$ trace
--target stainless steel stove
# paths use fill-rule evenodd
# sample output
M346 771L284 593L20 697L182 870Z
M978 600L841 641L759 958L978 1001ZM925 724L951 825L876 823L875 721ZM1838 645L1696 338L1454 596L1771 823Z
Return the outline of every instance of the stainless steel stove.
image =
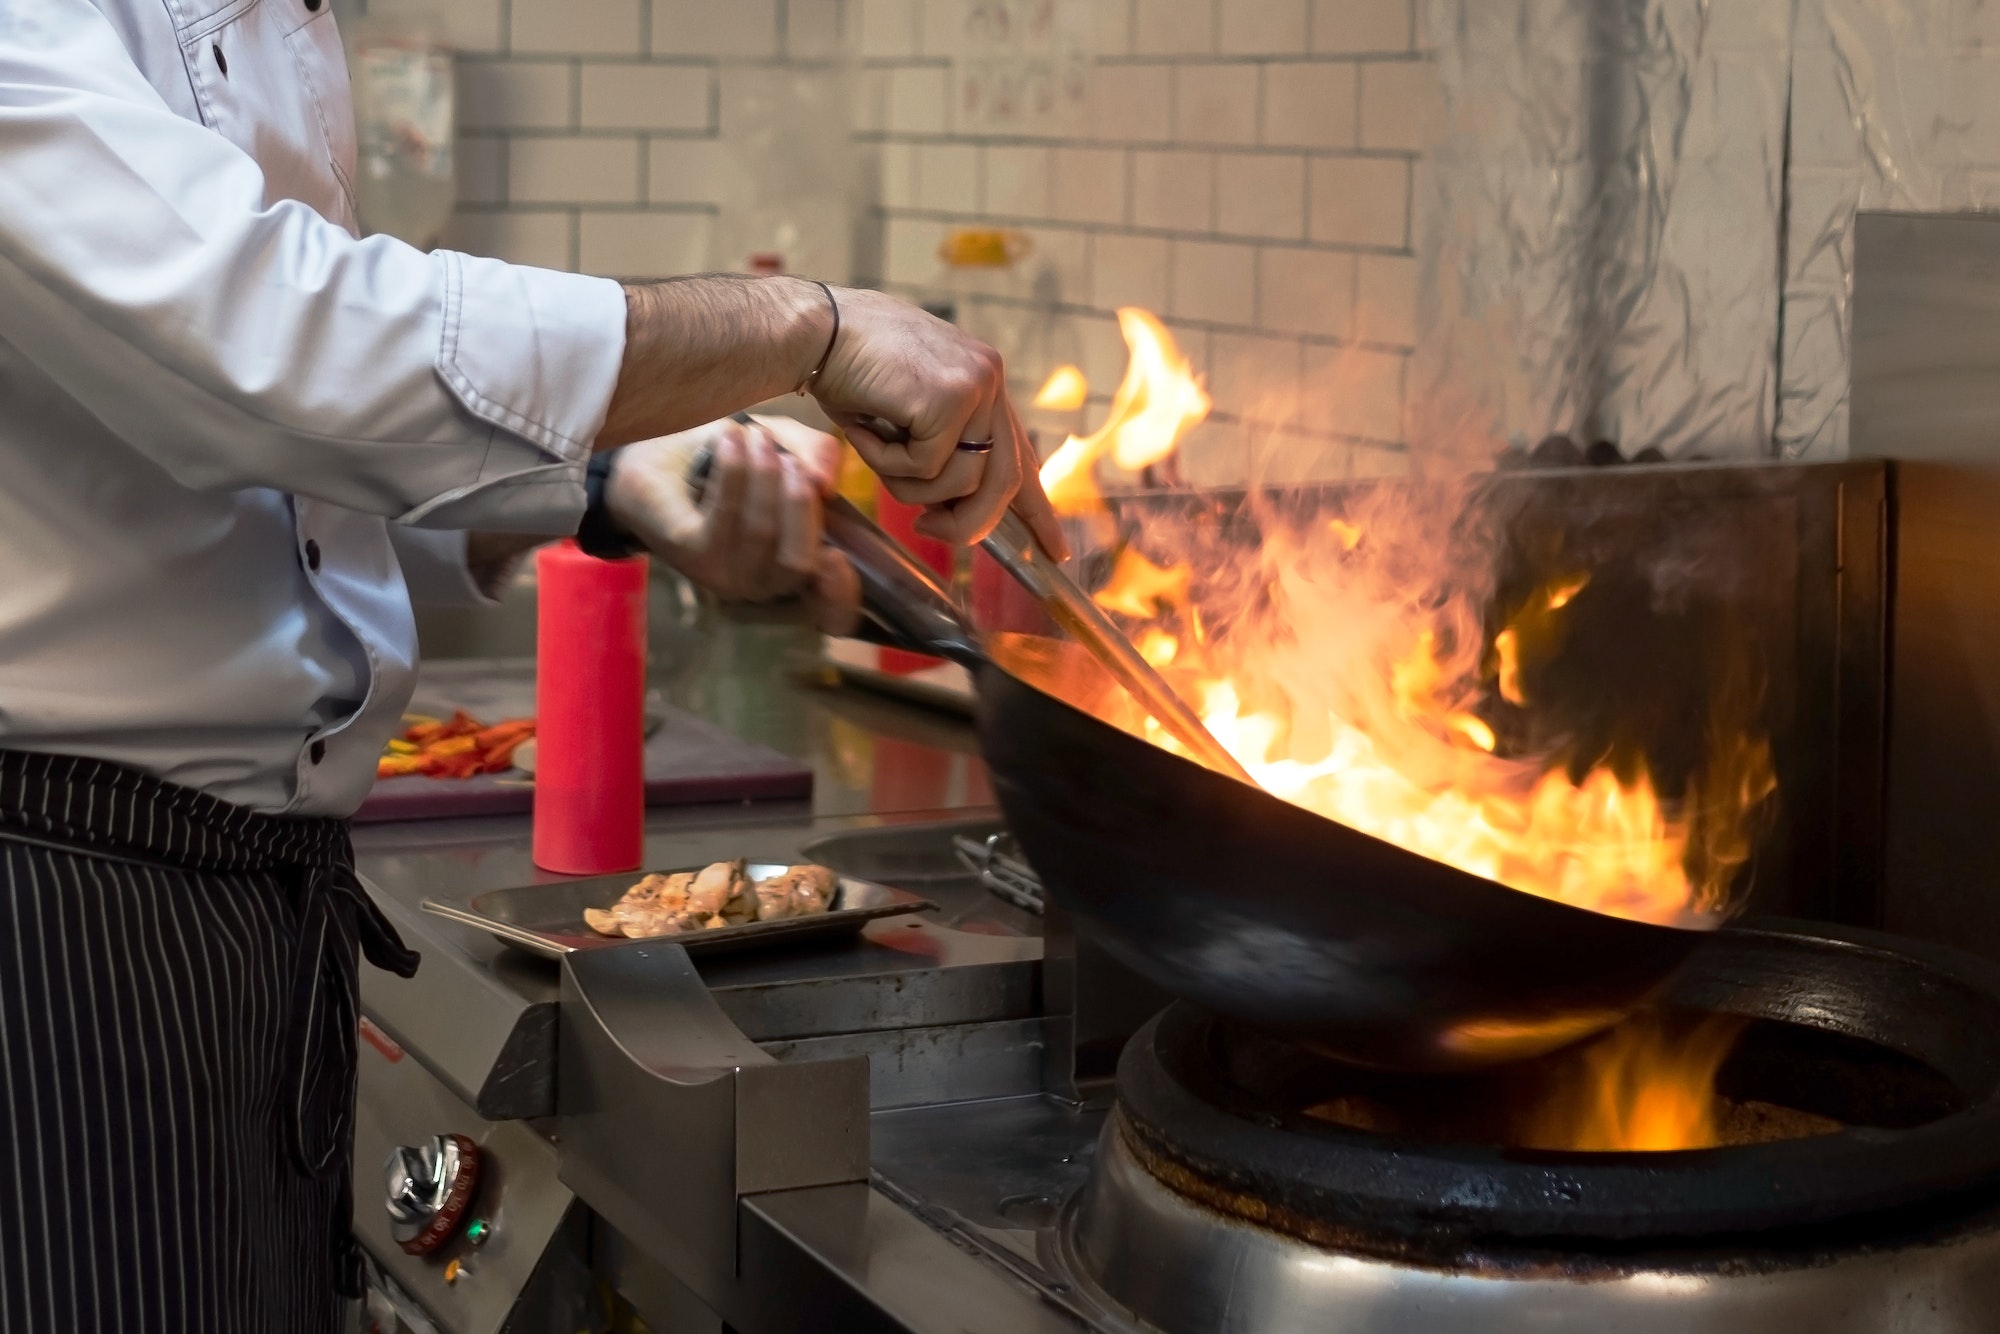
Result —
M952 844L994 828L977 818L884 827L818 824L783 835L831 861L894 855L954 907L947 923L882 925L848 949L694 964L672 945L573 955L560 969L494 954L486 967L544 988L493 1047L509 1055L460 1098L397 1045L387 1013L364 1051L363 1160L449 1132L478 1142L493 1169L463 1217L486 1225L422 1258L401 1251L386 1209L364 1234L390 1285L443 1330L603 1328L626 1307L653 1330L1119 1331L1123 1334L1561 1330L1985 1331L2000 1302L2000 985L1987 965L1910 944L1814 927L1730 935L1682 977L1675 1003L1756 1017L1723 1087L1838 1121L1839 1135L1667 1155L1539 1155L1411 1124L1389 1135L1301 1120L1299 1106L1356 1077L1164 1001L1098 953L1057 912L1037 939L1033 915L964 883L944 891ZM1472 1085L1400 1088L1376 1078L1368 1096L1413 1105L1476 1098ZM677 836L693 842L781 837L775 826L739 825ZM457 927L404 914L437 947ZM1115 1079L1100 1061L1122 1050Z
M1686 1013L1726 1009L1750 1020L1719 1083L1725 1097L1812 1114L1823 1133L1672 1153L1584 1154L1507 1148L1486 1115L1532 1074L1399 1078L1352 1070L1177 1004L1150 1022L1126 1045L1110 1114L1042 1098L877 1116L876 1185L961 1244L983 1251L1088 1328L1166 1334L1251 1334L1307 1328L1353 1334L1543 1331L1986 1331L2000 1305L2000 995L2000 969L1951 952L1795 924L1724 933L1679 976L1664 1003ZM1300 1109L1358 1089L1398 1125L1385 1131L1326 1125Z

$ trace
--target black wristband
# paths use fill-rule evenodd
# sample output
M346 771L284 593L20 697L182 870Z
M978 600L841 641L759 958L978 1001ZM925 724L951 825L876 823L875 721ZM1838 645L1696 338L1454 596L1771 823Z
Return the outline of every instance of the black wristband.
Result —
M585 472L586 508L576 536L578 547L586 554L600 559L614 560L632 557L645 551L644 545L618 524L609 513L605 501L605 488L610 477L616 450L594 453Z

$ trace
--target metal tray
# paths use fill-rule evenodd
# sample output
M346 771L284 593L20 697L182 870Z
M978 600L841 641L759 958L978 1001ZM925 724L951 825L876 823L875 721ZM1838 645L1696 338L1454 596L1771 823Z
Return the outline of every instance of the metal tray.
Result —
M584 908L609 909L645 872L634 872L488 891L472 895L461 904L426 898L421 906L430 913L488 931L504 943L542 957L557 958L574 950L613 947L641 942L597 934L583 921ZM869 881L840 876L833 904L825 914L754 923L651 938L681 945L691 953L713 953L804 941L819 937L854 933L871 920L916 912L936 911L936 904L911 893ZM748 863L744 871L755 881L783 872L790 863ZM699 871L701 867L667 868L664 874Z

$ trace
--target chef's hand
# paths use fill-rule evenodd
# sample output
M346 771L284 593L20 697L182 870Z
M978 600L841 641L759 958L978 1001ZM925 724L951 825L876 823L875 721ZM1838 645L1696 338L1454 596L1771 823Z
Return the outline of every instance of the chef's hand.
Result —
M840 326L824 368L810 389L896 500L928 507L915 526L922 534L965 545L984 537L1011 504L1058 560L1067 554L1061 527L1039 483L1037 457L1008 395L1003 360L994 349L908 303L874 291L839 288ZM869 425L878 420L907 431L907 439L886 439Z
M620 374L593 447L604 450L678 431L803 386L814 394L897 498L929 507L916 526L926 534L961 544L986 536L1011 502L1053 555L1065 555L1062 532L1037 479L1037 461L1007 393L1002 359L992 348L901 300L863 289L823 287L798 278L701 275L626 285L626 339ZM890 424L879 432L868 426L874 419Z
M801 423L781 418L760 418L752 428L728 420L623 447L617 454L604 493L609 516L669 564L725 601L763 603L801 595L817 628L833 634L850 633L858 619L859 581L842 554L822 542L821 507L838 474L840 442ZM714 461L698 498L689 479L697 460L706 450Z

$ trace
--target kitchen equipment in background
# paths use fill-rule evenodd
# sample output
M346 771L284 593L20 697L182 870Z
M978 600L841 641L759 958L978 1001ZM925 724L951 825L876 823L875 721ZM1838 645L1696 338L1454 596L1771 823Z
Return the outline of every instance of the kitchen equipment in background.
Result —
M610 562L587 555L570 539L541 548L535 555L540 589L535 713L537 728L534 792L534 856L537 866L566 875L631 870L640 864L644 839L644 723L647 560L639 556Z
M454 56L442 40L442 25L434 14L418 10L390 16L370 14L342 18L348 40L357 140L355 191L360 222L369 233L387 233L426 251L435 246L451 216L456 198L454 147Z
M1665 1000L1690 1016L1728 1014L1742 1031L1706 1096L1732 1126L1701 1152L1521 1150L1503 1125L1514 1089L1495 1083L1387 1079L1239 1032L1183 1004L1168 1009L1128 1042L1089 1181L1049 1229L1054 1271L1112 1318L1163 1334L1253 1334L1300 1329L1480 1334L1553 1329L1679 1334L1757 1329L1860 1334L1891 1328L1967 1334L1988 1328L2000 1293L2000 1042L2000 971L1968 956L1877 936L1786 924L1716 932L1669 987Z
M1895 525L1886 806L1880 855L1884 888L1880 922L1886 929L2000 956L2000 842L1992 837L1992 815L2000 799L2000 550L1992 538L2000 511L2000 218L1978 213L1927 214L1862 213L1855 225L1851 422L1854 449L1892 458Z
M483 971L442 922L410 915L413 864L386 895L399 924L436 959L435 987L466 971L492 993L498 1058L412 1051L372 1038L363 1061L363 1117L372 1143L417 1144L446 1131L479 1139L509 1192L534 1187L541 1145L589 1218L589 1242L497 1218L556 1272L578 1256L652 1320L676 1311L753 1334L805 1329L838 1310L840 1329L1122 1334L1252 1334L1300 1329L1498 1334L1557 1328L1680 1334L1751 1329L1980 1334L2000 1297L2000 1044L2000 970L1955 952L1802 922L1726 928L1707 937L1663 999L1690 1022L1730 1015L1742 1034L1703 1092L1722 1118L1714 1146L1698 1152L1519 1148L1508 1129L1507 1072L1441 1077L1371 1072L1153 996L1052 907L1040 942L882 922L846 946L696 960L659 942ZM513 1097L517 1115L559 1115L560 1137L523 1143L440 1100L386 1141L371 1126L401 1107L419 1061L450 1063L483 1103ZM439 1263L404 1258L364 1202L364 1238L435 1311L458 1313L480 1292L479 1255L457 1240L474 1280L445 1284ZM965 824L870 828L867 816L843 833L843 853L866 859L871 838L909 858L927 834L942 865ZM388 1030L429 1022L414 998L376 986L364 1001ZM1125 1048L1113 1084L1087 1079L1083 1055L1100 1039ZM518 1249L484 1271L488 1290L527 1278ZM791 1108L811 1099L812 1153L800 1152ZM741 829L684 831L708 851Z
M979 838L969 835L954 835L954 849L960 864L978 877L982 885L1004 900L1038 916L1045 912L1046 896L1038 877L1022 857L1016 839L1004 830Z

